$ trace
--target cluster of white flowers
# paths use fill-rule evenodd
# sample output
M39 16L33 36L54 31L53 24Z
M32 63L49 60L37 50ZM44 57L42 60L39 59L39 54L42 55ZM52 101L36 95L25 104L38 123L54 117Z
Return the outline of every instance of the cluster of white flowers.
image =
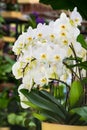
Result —
M19 37L15 43L13 47L14 54L18 56L17 61L13 66L12 69L14 76L15 74L16 79L22 79L22 83L19 88L19 91L21 88L25 88L29 90L30 91L32 87L42 86L49 83L50 79L49 81L50 78L56 79L60 79L67 80L67 76L69 75L69 72L62 63L63 59L71 55L72 53L71 48L68 46L72 43L75 49L77 56L79 56L84 57L85 53L83 48L81 46L77 41L77 37L80 33L79 28L78 30L78 25L80 25L82 21L82 18L78 12L77 13L77 8L73 8L75 9L70 13L70 16L68 16L64 13L61 13L60 18L56 19L58 20L52 21L48 24L50 25L43 24L39 24L38 23L37 28L33 29L30 27L28 28L27 32L22 33ZM20 96L22 101L22 98L24 101L24 97L23 96ZM22 107L27 107L27 105L26 105Z

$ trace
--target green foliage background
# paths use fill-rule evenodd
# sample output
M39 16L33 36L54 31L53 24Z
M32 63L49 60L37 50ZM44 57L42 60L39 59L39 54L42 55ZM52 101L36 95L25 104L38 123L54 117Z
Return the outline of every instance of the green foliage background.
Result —
M45 4L50 5L54 8L52 9L58 9L56 10L61 9L66 9L67 10L68 9L73 10L74 7L77 7L78 9L78 10L85 20L86 18L87 20L87 1L85 0L86 1L80 0L40 0L40 2Z

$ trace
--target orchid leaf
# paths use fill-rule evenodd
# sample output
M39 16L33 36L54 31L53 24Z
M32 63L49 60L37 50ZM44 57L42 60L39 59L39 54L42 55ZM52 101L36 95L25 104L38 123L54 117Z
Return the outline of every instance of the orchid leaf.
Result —
M85 49L87 50L87 44L85 40L83 35L81 34L77 37L77 41L80 42L81 46Z
M55 122L58 123L58 121L55 117L54 115L54 118L51 114L51 117L48 113L44 112L46 113L42 112L40 114L34 113L33 114L34 117L42 121L51 120L51 122Z
M87 124L81 117L81 116L76 113L69 111L69 117L66 117L66 121L68 122L65 122L69 125L81 125L79 126L83 125L86 125Z
M46 116L42 115L43 114L33 113L33 116L41 121L43 121L47 120Z
M83 88L80 82L81 81L74 81L71 86L69 97L69 100L70 108L73 108L81 104L79 103L82 103L83 93Z
M83 61L83 62L78 59L75 59L67 58L63 60L63 62L66 66L66 67L70 69L75 67L79 67L79 68L87 70L87 61ZM72 64L71 60L72 62L72 60L75 61L79 62L78 63Z
M87 124L87 106L82 106L84 107L75 108L71 110L72 113L76 113L76 114L80 115L83 120L86 121Z
M39 92L31 90L33 91L29 92L29 91L25 89L24 89L19 90L23 93L21 94L25 94L23 95L28 99L30 103L29 103L31 107L35 108L36 110L37 107L37 110L41 110L39 111L44 112L44 110L46 114L47 111L53 115L58 117L61 122L65 120L65 116L63 112L60 108L60 106L56 105L53 101L49 100L46 98L40 95L42 94L38 94L41 92L39 90ZM35 107L36 105L36 108Z
M49 102L45 98L43 98L41 96L39 96L39 94L36 91L34 92L34 91L29 92L27 90L24 90L24 93L23 94L26 96L30 102L31 102L37 106L50 111L56 111L57 109L56 105L55 105L55 108L53 107L53 103ZM49 107L48 104L49 104ZM22 91L21 92L22 92ZM54 109L54 110L53 110Z
M84 69L87 70L87 61L86 61L72 65L69 65L69 69L70 68L76 67L76 66Z
M66 112L64 107L59 103L57 99L53 97L50 93L44 90L41 90L40 92L41 96L46 98L48 100L52 102L57 105L59 109L61 109L62 112L66 117L67 113L68 112Z

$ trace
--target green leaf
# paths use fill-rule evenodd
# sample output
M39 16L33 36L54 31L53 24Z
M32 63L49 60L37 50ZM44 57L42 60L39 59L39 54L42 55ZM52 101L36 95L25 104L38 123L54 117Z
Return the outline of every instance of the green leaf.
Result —
M43 121L47 120L46 116L42 115L43 114L33 113L33 116L41 121Z
M34 117L42 121L47 121L51 122L60 123L62 124L61 120L58 118L59 117L54 115L53 117L53 113L48 114L50 113L47 111L48 112L45 111L44 113L44 111L38 114L36 113L33 114Z
M72 125L81 125L79 126L84 125L85 125L85 121L81 119L81 116L77 114L70 111L69 112L69 117L66 117L66 119L67 123L65 124Z
M30 93L26 90L25 89L23 94L27 97L28 100L37 106L47 110L53 111L53 108L54 108L54 110L57 110L56 104L55 106L54 104L55 108L53 107L53 104L54 103L48 102L44 97L43 99L40 95L39 97L39 94L35 91L36 92L32 91ZM21 92L22 92L22 91L21 90ZM49 106L49 107L48 108L48 106Z
M0 108L4 109L7 108L9 101L8 99L4 98L0 98Z
M36 107L38 111L38 107L42 113L43 111L46 112L47 111L52 113L52 115L57 115L61 121L61 122L65 120L65 116L61 109L54 103L50 100L46 99L48 98L42 97L39 93L39 92L31 90L33 91L30 92L25 89L21 89L23 90L20 90L29 101L30 102L36 106Z
M67 113L64 107L59 103L57 99L53 97L50 93L44 90L41 90L40 93L41 96L44 97L46 97L44 98L52 102L57 105L57 107L61 110L63 115L66 116L67 114Z
M40 110L40 108L28 100L29 101L21 101L30 107L34 108L35 109Z
M7 62L11 65L12 65L16 62L9 57L10 56L6 56L4 57Z
M24 125L24 121L25 119L26 113L21 113L17 114L13 113L10 113L7 118L8 118L8 122L12 125L19 125L23 126Z
M65 120L61 120L61 118L55 113L53 113L49 111L45 110L46 111L42 111L40 114L44 115L47 119L47 121L52 122L54 122L64 124L65 122Z
M75 113L81 116L82 119L86 121L87 124L87 106L83 106L83 107L76 108L71 110L72 113Z
M83 35L81 34L77 37L77 41L80 42L81 46L87 50L87 44Z
M84 77L81 81L83 85L86 85L87 83L87 77Z
M85 62L79 62L81 63L67 65L68 68L71 69L69 68L80 67L82 69L83 69L87 70L87 61L83 61Z
M13 125L16 124L16 114L12 113L10 114L9 114L7 118L8 118L8 122Z
M30 127L36 127L36 124L32 121L30 121L29 126Z
M22 125L23 125L24 117L21 115L16 115L16 120L15 124Z
M3 17L1 15L0 17L0 23L4 23L5 21Z
M72 61L82 62L82 58L80 57L76 57L76 58L71 56L66 58L62 61L68 64L72 64L73 62Z
M83 93L83 88L80 82L81 81L74 81L71 86L71 87L69 95L69 100L70 108L73 108L79 105L80 105L81 101L82 103Z

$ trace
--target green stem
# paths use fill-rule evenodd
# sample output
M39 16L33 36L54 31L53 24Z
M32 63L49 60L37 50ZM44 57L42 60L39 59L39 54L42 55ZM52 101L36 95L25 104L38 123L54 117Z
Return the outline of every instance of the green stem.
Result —
M64 61L63 63L69 70L70 68L70 70L72 74L73 79L75 77L76 77L80 80L79 76L72 70L74 69L71 69ZM72 79L72 81L73 81L73 80Z
M78 65L78 61L77 56L72 43L71 42L70 48L72 49L75 59L75 60ZM80 79L81 81L81 70L78 66L78 70Z

